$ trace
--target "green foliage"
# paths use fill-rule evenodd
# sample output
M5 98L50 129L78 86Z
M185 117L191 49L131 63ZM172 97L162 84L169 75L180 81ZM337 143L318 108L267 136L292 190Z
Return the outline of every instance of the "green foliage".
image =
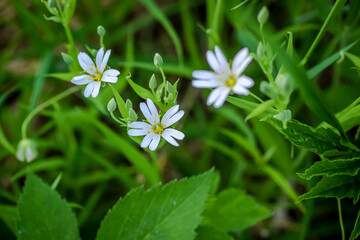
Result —
M201 175L187 179L172 182L164 186L158 185L145 192L144 188L139 188L128 193L126 197L118 201L105 217L98 232L97 240L114 239L165 239L169 240L174 239L180 240L194 239L196 226L200 223L201 219L200 214L205 206L205 202L209 196L209 192L214 175L213 170Z
M77 225L76 218L67 202L56 192L31 172L28 172L23 193L19 201L18 208L19 214L18 227L18 231L17 231L19 239L33 240L50 239L66 239L71 240L80 239L79 233L77 229Z
M255 202L253 198L245 194L242 190L232 189L227 189L219 194L216 198L210 200L206 208L203 213L204 218L201 225L209 225L219 229L225 232L245 229L246 228L253 225L259 221L260 221L271 216L271 211L259 204Z
M209 226L199 226L196 230L197 234L195 239L198 240L233 240L233 238L224 232L220 230L215 227Z

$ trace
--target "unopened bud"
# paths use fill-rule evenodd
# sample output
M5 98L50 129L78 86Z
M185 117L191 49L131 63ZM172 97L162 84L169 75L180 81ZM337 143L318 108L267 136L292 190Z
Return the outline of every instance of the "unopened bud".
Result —
M149 88L153 90L157 87L157 81L155 75L153 74L150 79L149 82Z
M125 105L126 108L129 112L131 108L132 109L133 106L131 100L127 99Z
M262 25L267 22L269 16L269 12L266 6L263 6L259 12L257 18L257 19L260 24L261 25Z
M34 140L28 139L22 139L18 145L16 154L16 158L20 161L24 162L30 162L36 158L38 154L37 149L37 145Z
M114 112L117 106L117 104L114 98L111 98L107 105L107 109L110 113Z
M49 8L55 8L55 1L57 0L49 0L48 3Z
M61 53L61 57L62 55L63 60L67 65L71 65L73 62L73 58L69 55L65 53Z
M100 25L99 25L97 29L97 32L99 36L104 36L106 33L106 31L104 27Z
M156 53L154 57L154 65L158 68L162 67L163 63L163 60L161 56L159 55L161 54Z

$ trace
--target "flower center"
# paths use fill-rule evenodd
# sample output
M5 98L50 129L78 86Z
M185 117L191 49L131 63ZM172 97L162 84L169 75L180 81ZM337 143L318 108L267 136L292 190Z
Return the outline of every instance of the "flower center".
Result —
M102 77L102 74L99 72L97 72L96 75L93 75L93 79L96 81L101 81Z
M226 80L224 84L230 88L231 88L236 84L236 80L233 75L230 75L227 81Z
M160 124L155 125L153 129L154 133L158 134L162 134L164 130L163 125L162 123Z

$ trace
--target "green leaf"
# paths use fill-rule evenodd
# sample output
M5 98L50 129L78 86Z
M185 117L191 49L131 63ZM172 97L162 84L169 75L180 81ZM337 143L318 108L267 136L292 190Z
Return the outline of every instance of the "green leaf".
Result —
M326 154L331 155L334 151L347 153L355 151L344 145L339 135L338 135L331 130L327 128L319 128L315 129L309 126L310 125L303 124L295 120L288 121L286 130L282 127L282 122L274 118L270 118L266 120L277 129L281 133L292 143L298 147L307 149L315 153L320 154Z
M349 198L353 198L353 202L356 203L360 196L360 182L358 176L337 175L335 176L327 177L323 177L317 184L317 185L308 192L300 196L297 200L297 202L304 200L313 198L326 197L331 197L335 198L340 199L347 197Z
M49 78L53 78L66 81L70 81L71 79L77 75L78 74L71 72L67 72L69 73L53 73L45 74L45 76Z
M356 220L355 225L350 237L350 240L354 240L357 239L357 238L360 234L360 210L359 210Z
M126 195L125 198L119 200L115 205L108 213L102 222L96 240L102 240L109 239L113 240L120 239L129 239L136 240L140 239L173 240L183 240L194 239L196 226L200 223L201 219L200 214L204 208L205 202L209 196L209 192L215 171L211 170L203 174L187 179L172 182L163 186L158 185L146 191L142 188L137 188Z
M249 112L254 111L252 110L256 109L259 104L255 103L242 99L235 97L230 97L232 96L228 97L226 101L236 106ZM273 115L278 113L275 109L271 108L268 108L267 110L260 115L261 117L265 115L271 114Z
M36 240L62 239L67 240L80 239L75 215L72 213L69 205L57 192L53 190L39 178L32 173L28 172L23 193L19 201L18 207L19 209L18 234L19 239Z
M274 104L274 100L270 99L270 100L265 101L257 105L255 109L251 111L249 115L246 117L245 121L247 121L252 118L256 117L262 114L272 107Z
M16 228L16 221L18 217L18 211L16 207L17 206L7 205L0 205L0 217L2 220L16 236L17 233Z
M319 161L314 164L303 173L301 173L297 174L301 177L309 180L311 178L315 176L328 176L326 177L337 175L347 175L354 176L359 172L360 168L360 158L355 158L353 159L345 159L329 160L325 160Z
M129 117L129 112L126 107L126 104L118 92L115 88L115 87L110 84L109 84L112 90L116 100L118 107L119 110L122 116L122 118L126 119L127 118Z
M197 234L195 239L198 240L233 240L233 238L226 233L214 227L210 226L199 226L196 230Z
M206 208L202 214L204 218L201 225L208 225L213 226L226 232L229 231L241 230L251 226L260 221L267 218L272 215L270 210L255 202L254 198L245 194L244 191L237 189L228 189L221 192L216 198L209 201Z
M76 0L67 0L65 5L64 8L64 18L66 19L64 19L66 23L69 23L74 13L76 5Z

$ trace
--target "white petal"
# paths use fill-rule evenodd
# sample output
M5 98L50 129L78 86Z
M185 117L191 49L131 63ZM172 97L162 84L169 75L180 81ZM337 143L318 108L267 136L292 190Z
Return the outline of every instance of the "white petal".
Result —
M151 128L151 125L147 123L143 122L142 122L136 121L138 122L133 122L128 125L129 128L132 128L143 129L147 130Z
M84 94L85 97L89 97L91 93L92 93L95 86L95 81L93 81L87 85L85 89Z
M97 52L96 59L96 66L99 67L101 66L102 60L104 56L104 48L102 48Z
M170 128L171 129L165 129L163 133L163 134L165 133L170 135L174 138L180 140L184 139L185 135L185 134L178 130Z
M92 96L93 98L97 97L98 94L101 86L101 83L102 82L98 81L94 83L95 85L94 90L93 88Z
M100 71L103 71L107 64L109 57L111 53L111 50L107 50L101 63L100 68L99 66Z
M245 76L240 76L242 77L238 78L236 85L240 84L242 86L247 88L251 88L254 84L254 80L249 77Z
M215 76L213 72L205 70L196 70L195 72L194 70L192 74L193 78L198 79L211 79L215 77L213 76Z
M206 56L208 63L212 69L216 72L218 72L218 73L222 71L222 70L219 63L218 62L214 53L210 50L208 50L206 54Z
M105 82L116 83L118 79L117 77L113 76L111 76L103 75L101 81Z
M96 74L95 73L95 67L93 62L89 56L85 53L81 52L78 55L78 60L81 67L87 72L92 75Z
M144 137L144 138L141 143L141 147L144 148L148 147L153 138L154 137L156 137L154 136L158 134L152 133L148 134Z
M235 69L239 67L239 66L245 59L248 55L249 51L248 48L244 48L240 50L235 56L232 63L232 71L233 73Z
M219 96L223 88L224 87L219 87L221 88L217 88L212 91L209 95L207 101L207 105L212 105L216 100Z
M248 95L249 93L249 92L246 88L242 86L237 84L237 85L234 86L232 90L237 94L242 95Z
M148 122L151 122L152 124L153 118L152 120L152 115L151 115L147 105L145 104L147 103L142 102L141 104L140 102L140 107L141 111L146 119L150 121Z
M228 62L225 56L221 50L218 46L215 46L215 54L219 64L220 65L222 70L228 72L230 72L230 69L228 65Z
M196 88L214 88L218 85L218 81L216 80L193 80L192 82L192 86Z
M143 136L148 134L148 131L143 129L132 129L128 130L128 135L133 136Z
M153 151L157 148L160 141L160 137L161 138L159 134L155 134L155 135L152 139L151 144L150 142L149 148L152 152Z
M80 75L82 76L77 76L72 79L71 82L74 84L78 85L82 85L90 83L92 81L92 77L88 75ZM90 77L90 81L89 79Z
M120 73L118 70L114 69L110 69L106 70L103 74L103 75L117 77Z
M171 107L164 115L161 121L163 124L166 121L171 117L177 112L178 112L179 108L179 105L174 105L176 106Z
M224 88L219 96L213 105L216 109L217 108L221 107L224 103L230 92L230 89L228 88Z
M252 57L249 56L245 58L243 62L242 61L240 65L239 63L239 66L234 69L233 67L233 71L237 77L238 76L241 75L248 65L252 60Z
M149 109L152 116L152 120L154 121L155 119L156 123L159 123L159 115L155 105L152 100L148 98L147 101L147 105Z
M170 130L171 129L166 129L162 134L161 136L168 142L174 146L179 146L179 145L176 141L170 134L166 132L166 130Z
M179 121L183 116L184 115L184 111L181 110L165 121L162 121L162 122L164 125L164 127L168 127Z

